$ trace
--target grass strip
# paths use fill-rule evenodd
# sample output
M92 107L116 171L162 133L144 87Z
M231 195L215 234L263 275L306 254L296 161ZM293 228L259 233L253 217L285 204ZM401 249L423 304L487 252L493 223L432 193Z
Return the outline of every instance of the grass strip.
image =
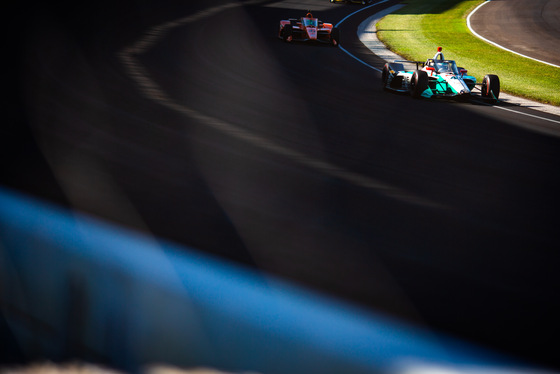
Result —
M407 0L403 8L381 19L376 25L378 38L392 51L410 60L423 61L433 57L438 46L442 46L445 57L456 61L458 65L468 69L468 74L476 77L479 83L486 74L495 74L500 77L501 91L553 105L560 106L560 69L519 56L491 45L475 37L467 27L466 19L470 12L484 1L478 0Z

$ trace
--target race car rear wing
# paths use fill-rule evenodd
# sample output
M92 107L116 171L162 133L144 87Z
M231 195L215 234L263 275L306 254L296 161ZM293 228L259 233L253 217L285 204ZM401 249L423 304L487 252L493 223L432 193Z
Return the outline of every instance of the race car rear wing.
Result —
M415 64L416 66L416 70L420 69L420 68L425 66L425 62L419 61L401 60L395 60L392 62L397 63L402 63Z

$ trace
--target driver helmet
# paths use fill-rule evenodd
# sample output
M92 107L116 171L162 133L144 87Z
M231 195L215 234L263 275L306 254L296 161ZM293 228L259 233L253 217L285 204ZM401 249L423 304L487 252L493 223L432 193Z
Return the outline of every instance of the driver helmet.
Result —
M442 48L441 46L437 48L437 51L435 55L434 56L434 61L439 59L441 61L445 60L442 52Z

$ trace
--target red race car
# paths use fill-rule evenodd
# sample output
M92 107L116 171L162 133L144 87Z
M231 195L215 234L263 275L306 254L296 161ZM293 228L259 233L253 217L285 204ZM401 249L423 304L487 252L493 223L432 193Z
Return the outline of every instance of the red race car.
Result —
M280 21L278 37L286 42L299 41L316 41L330 44L336 47L340 44L340 31L330 23L323 22L316 18L309 12L305 16L298 19L294 18Z

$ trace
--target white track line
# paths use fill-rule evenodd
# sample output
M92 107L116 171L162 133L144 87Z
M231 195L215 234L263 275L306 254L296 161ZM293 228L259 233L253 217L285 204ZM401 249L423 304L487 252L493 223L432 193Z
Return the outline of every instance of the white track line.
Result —
M527 113L519 112L508 108L497 106L493 106L494 108L512 112L526 116L536 118L541 120L548 121L553 123L560 124L560 122L559 120L555 120Z
M378 72L382 72L382 70L370 65L352 54L341 46L342 45L339 45L339 49L340 49L351 57L353 58L364 65Z
M488 0L477 6L468 16L467 19L467 25L472 34L484 41L490 44L509 52L513 53L522 57L526 58L545 64L558 68L560 68L560 66L522 54L507 48L501 45L490 40L485 38L474 31L474 30L471 26L470 20L472 15L480 8L484 5L490 2L492 0Z
M362 11L377 5L387 2L389 0L384 0L362 8L350 14L345 17L335 25L335 27L339 27L342 23L350 17ZM352 54L347 50L340 45L339 44L339 49L340 49L348 55L364 65L376 71L381 72L381 70L365 62Z

